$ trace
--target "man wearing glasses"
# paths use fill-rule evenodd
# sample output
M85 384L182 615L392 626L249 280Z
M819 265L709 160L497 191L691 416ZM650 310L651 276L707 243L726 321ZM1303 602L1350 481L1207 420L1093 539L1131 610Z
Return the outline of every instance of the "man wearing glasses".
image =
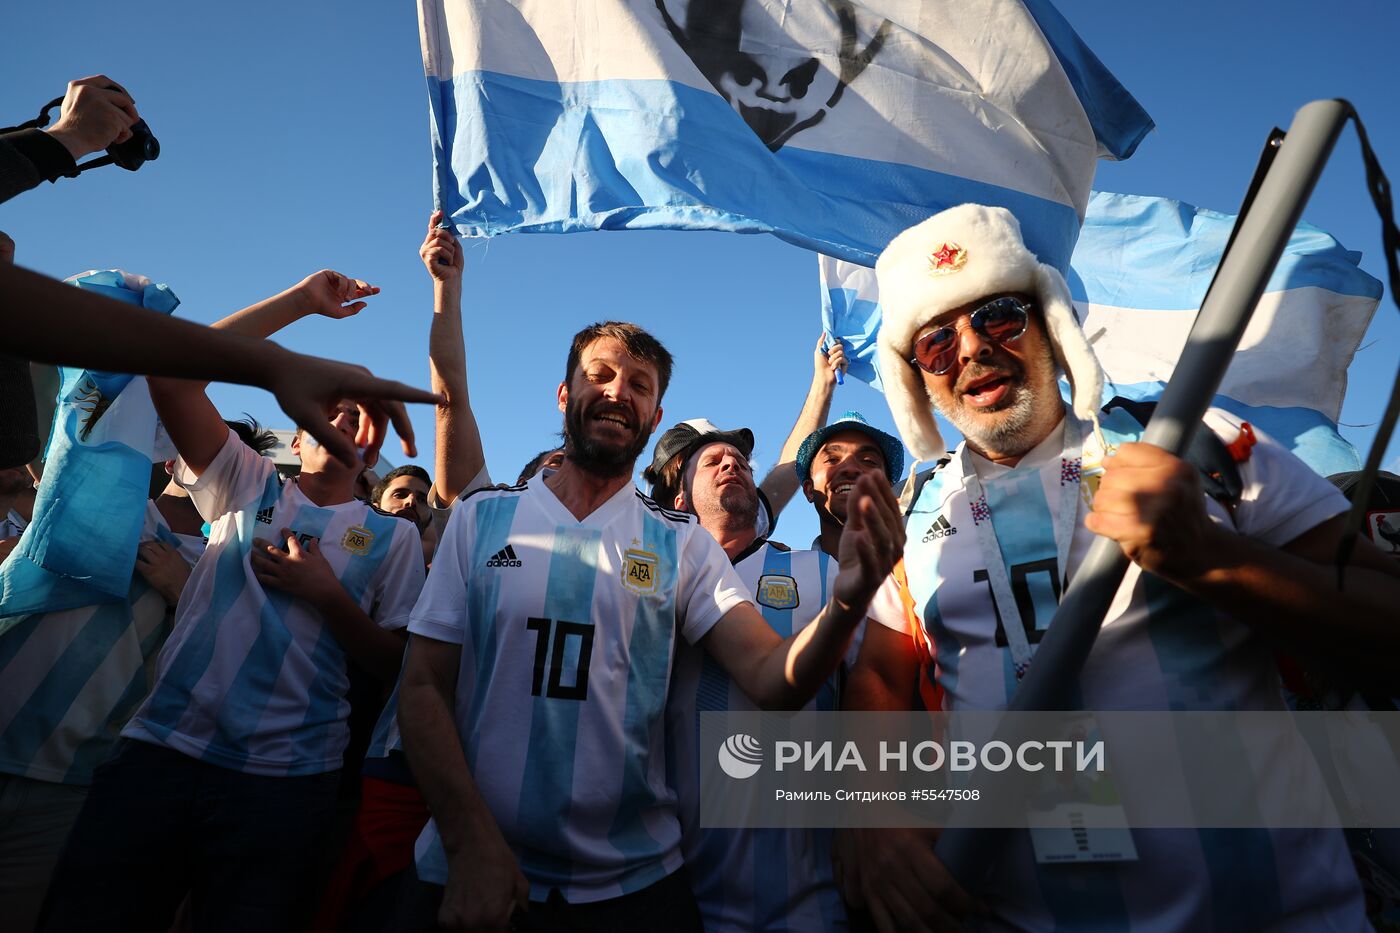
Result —
M1096 534L1113 538L1133 563L1078 683L1082 709L1283 710L1271 649L1276 642L1298 644L1352 672L1382 674L1400 655L1392 613L1400 598L1400 578L1370 542L1360 541L1340 592L1332 564L1347 503L1332 487L1276 443L1224 411L1209 411L1204 422L1234 456L1244 491L1227 504L1205 497L1197 469L1155 447L1137 443L1143 427L1121 407L1099 412L1103 374L1075 318L1064 278L1025 249L1017 221L1006 210L964 204L935 216L894 239L876 265L885 318L878 344L891 410L906 444L922 462L944 461L920 487L909 514L903 566L873 600L862 653L848 685L847 708L905 709L921 656L934 655L946 710L1005 708L1033 657L1065 586ZM861 831L839 841L837 877L849 902L866 906L879 929L940 927L972 911L974 896L1004 924L1018 928L1271 929L1361 929L1365 923L1362 899L1340 832L1311 830L1132 830L1132 846L1100 851L1095 837L1074 861L1056 860L1054 838L1013 834L983 888L963 891L933 855L931 834L916 830ZM946 455L929 403L965 435L957 449ZM1072 385L1070 405L1060 397L1059 374Z

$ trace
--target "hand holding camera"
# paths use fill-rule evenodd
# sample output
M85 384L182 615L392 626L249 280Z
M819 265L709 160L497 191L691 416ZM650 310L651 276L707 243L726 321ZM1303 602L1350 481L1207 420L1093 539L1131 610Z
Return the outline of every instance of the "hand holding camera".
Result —
M65 95L46 104L37 118L0 131L5 133L28 129L40 129L64 146L75 162L87 155L105 149L106 155L77 166L75 171L59 172L72 177L90 168L113 164L129 171L137 171L145 162L157 159L161 151L159 143L137 111L133 100L125 90L106 76L97 75L70 82ZM47 129L51 110L60 107L60 117L53 127Z
M91 153L132 140L132 127L141 121L133 100L122 88L106 76L98 75L71 81L62 100L60 115L56 123L45 131L64 145L76 161Z

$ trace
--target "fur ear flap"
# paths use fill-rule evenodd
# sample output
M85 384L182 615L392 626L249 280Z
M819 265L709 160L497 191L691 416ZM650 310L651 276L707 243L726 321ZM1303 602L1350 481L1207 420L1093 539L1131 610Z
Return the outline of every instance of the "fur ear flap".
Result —
M900 356L889 342L881 340L878 346L880 369L885 385L885 396L895 423L905 444L918 460L931 460L944 456L946 449L932 411L932 406L922 380L916 368Z
M1040 264L1036 273L1036 284L1049 338L1057 361L1069 380L1072 388L1072 408L1077 417L1086 420L1092 419L1102 402L1104 375L1096 356L1079 323L1066 282L1061 274L1052 266Z

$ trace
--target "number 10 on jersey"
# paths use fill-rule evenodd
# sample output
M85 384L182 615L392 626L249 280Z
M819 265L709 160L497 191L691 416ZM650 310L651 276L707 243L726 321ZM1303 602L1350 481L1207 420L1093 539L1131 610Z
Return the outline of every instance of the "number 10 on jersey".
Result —
M549 676L544 695L550 698L582 701L587 699L588 678L594 635L594 624L542 618L528 618L526 627L536 636L531 694L538 697L545 686L545 670L548 665ZM571 675L569 684L564 682L566 674Z

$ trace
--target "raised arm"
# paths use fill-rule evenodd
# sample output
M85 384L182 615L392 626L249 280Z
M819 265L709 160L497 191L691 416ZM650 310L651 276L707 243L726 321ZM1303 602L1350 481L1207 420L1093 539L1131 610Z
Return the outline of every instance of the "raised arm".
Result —
M380 288L329 269L322 269L280 293L234 313L211 325L215 329L265 339L305 316L320 315L335 319L342 319L355 315L367 305L362 299L378 294Z
M461 304L464 257L461 245L451 230L440 226L444 214L440 210L431 216L427 235L419 254L434 281L434 312L429 342L431 388L447 400L438 406L435 419L436 435L433 488L440 504L452 503L485 464L484 453L479 430L469 399Z
M813 356L813 378L803 406L782 450L778 461L769 471L760 487L772 508L775 519L799 489L795 466L798 450L806 437L826 424L829 414L837 371L845 372L847 363L841 340L833 340L830 347L824 348L827 337L824 333L819 337Z
M529 887L506 840L474 782L462 748L453 713L461 651L460 646L412 634L400 685L399 720L406 756L436 822L449 864L449 876L438 920L443 929L505 929L515 908L528 908Z
M351 317L366 305L359 299L377 293L379 289L330 270L321 270L283 292L234 313L211 325L211 329L263 340L304 316L320 314L335 318ZM228 432L219 414L206 395L207 382L179 379L153 378L149 380L153 402L172 441L194 475L201 475L225 444Z
M437 395L395 381L379 379L362 367L293 353L272 342L220 331L82 291L21 268L0 264L0 321L14 354L39 362L102 370L253 385L272 391L283 410L343 462L358 463L355 445L377 448L383 442L385 421L391 421L411 456L413 432L401 402L439 402ZM353 444L320 417L345 398L361 405L360 433Z
M728 612L699 642L725 667L755 704L766 709L796 709L808 702L839 664L872 598L903 552L904 533L897 502L889 486L871 474L859 479L851 497L855 503L842 536L839 571L832 599L815 620L794 635L782 640L748 602Z

